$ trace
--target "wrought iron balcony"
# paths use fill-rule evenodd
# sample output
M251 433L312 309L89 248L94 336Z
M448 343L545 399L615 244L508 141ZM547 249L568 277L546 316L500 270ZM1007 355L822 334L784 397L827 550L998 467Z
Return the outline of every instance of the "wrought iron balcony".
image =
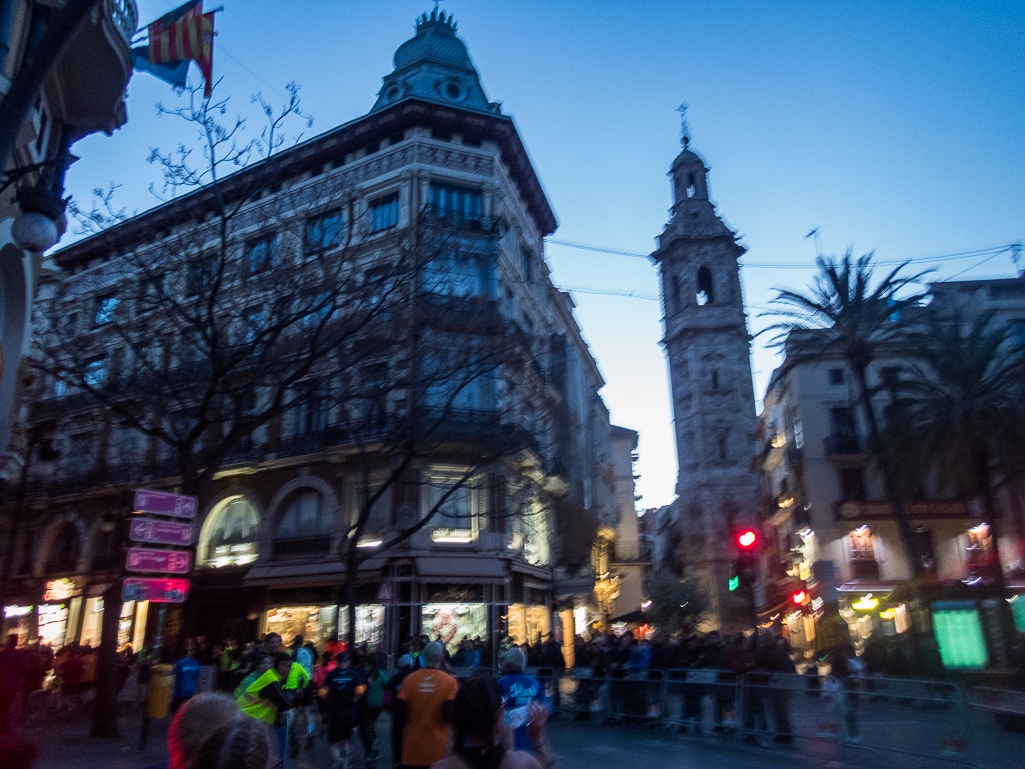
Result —
M423 210L423 216L432 223L443 228L465 233L477 234L490 236L498 234L500 217L473 215L436 206L428 205Z

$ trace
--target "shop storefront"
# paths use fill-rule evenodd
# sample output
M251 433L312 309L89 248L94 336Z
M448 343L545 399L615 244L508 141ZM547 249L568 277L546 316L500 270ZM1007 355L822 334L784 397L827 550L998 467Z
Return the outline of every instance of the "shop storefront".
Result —
M3 607L2 639L6 639L11 633L18 637L18 645L23 646L29 642L31 632L35 624L35 605L10 604Z
M539 637L544 641L550 633L550 611L545 605L535 605L513 604L508 607L508 634L517 645L525 643L536 644Z
M338 607L334 605L307 605L305 606L285 606L272 608L266 611L263 626L263 633L275 632L280 635L284 644L288 646L297 635L302 635L305 641L312 641L318 649L322 649L330 638L337 633L338 621Z
M421 605L421 622L422 632L434 639L443 641L450 652L454 652L463 639L488 639L488 605L482 602L465 603L453 602L438 602Z
M382 603L356 606L356 645L365 645L369 651L382 651L385 637L386 608ZM348 636L349 626L348 605L342 605L339 609L338 634L340 638Z

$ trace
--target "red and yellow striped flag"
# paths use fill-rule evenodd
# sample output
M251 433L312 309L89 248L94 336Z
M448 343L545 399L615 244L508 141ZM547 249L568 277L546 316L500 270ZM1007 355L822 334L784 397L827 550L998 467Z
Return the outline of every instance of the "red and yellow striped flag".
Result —
M158 64L192 60L196 62L205 80L204 96L210 98L212 90L212 44L214 33L214 12L203 14L202 9L202 0L193 0L149 25L149 63Z

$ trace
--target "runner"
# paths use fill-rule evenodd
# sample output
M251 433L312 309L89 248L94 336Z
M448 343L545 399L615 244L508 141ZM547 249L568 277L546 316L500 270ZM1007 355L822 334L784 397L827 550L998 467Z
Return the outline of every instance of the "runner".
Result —
M333 769L340 769L351 766L351 744L353 733L358 723L358 703L366 688L360 673L351 667L351 652L343 651L336 656L337 666L325 676L323 685L318 693L325 703L325 713L328 723L328 739L333 759Z

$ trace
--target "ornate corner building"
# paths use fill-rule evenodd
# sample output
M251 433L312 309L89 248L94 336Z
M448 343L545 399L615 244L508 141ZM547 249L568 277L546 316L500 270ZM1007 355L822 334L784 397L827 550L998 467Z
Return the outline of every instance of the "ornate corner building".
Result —
M357 638L390 653L421 631L455 646L464 639L535 641L538 635L571 635L586 622L595 584L586 532L617 527L610 416L598 392L604 382L573 315L572 299L551 284L542 241L558 224L511 117L489 100L452 19L441 13L419 18L414 37L400 46L375 104L366 115L253 165L218 183L226 199L240 201L224 310L239 321L232 344L254 343L272 310L254 303L275 260L295 260L282 279L320 265L361 292L370 281L396 296L405 290L379 278L382 264L395 270L427 240L440 245L415 276L416 300L377 314L364 333L318 357L290 391L308 395L228 446L215 475L199 494L195 559L188 602L159 612L140 601L123 605L120 640L150 645L157 636L250 639L270 630L323 642L346 628L348 586L355 583ZM30 395L25 422L60 419L61 453L32 484L27 527L16 543L13 604L46 607L46 632L34 610L19 619L18 629L59 642L96 639L101 591L120 574L117 502L130 487L180 489L181 452L111 417L92 394L44 376ZM118 398L127 381L159 393L210 373L191 355L188 333L159 323L161 304L188 307L209 280L206 244L174 251L175 238L201 237L210 223L206 187L63 250L53 257L59 272L46 301L63 297L62 333L83 341L83 373L104 398ZM487 354L486 333L513 345L506 360L450 390L423 380L452 359ZM334 324L316 309L323 288L313 286L295 302L313 302L285 334L293 350L305 343L312 326L330 334ZM176 341L126 354L118 342L147 327ZM124 268L163 248L167 263L147 262L159 286ZM260 407L272 385L262 384L236 398L241 413ZM428 447L402 453L435 412L435 438ZM347 582L346 547L359 548L357 578ZM381 550L400 529L412 532L403 542ZM515 450L497 452L493 446L504 438ZM203 452L184 458L202 468ZM358 541L351 527L363 515ZM149 370L141 379L125 367ZM411 531L433 511L429 524Z
M757 478L749 471L756 423L748 335L737 260L746 251L719 216L709 197L708 170L700 157L685 146L671 167L673 202L669 220L651 257L658 266L662 293L664 334L662 342L668 356L679 470L672 531L667 533L674 549L670 560L682 574L698 577L711 599L710 627L730 627L745 616L743 605L728 593L729 571L733 558L731 528L756 521L760 500Z

